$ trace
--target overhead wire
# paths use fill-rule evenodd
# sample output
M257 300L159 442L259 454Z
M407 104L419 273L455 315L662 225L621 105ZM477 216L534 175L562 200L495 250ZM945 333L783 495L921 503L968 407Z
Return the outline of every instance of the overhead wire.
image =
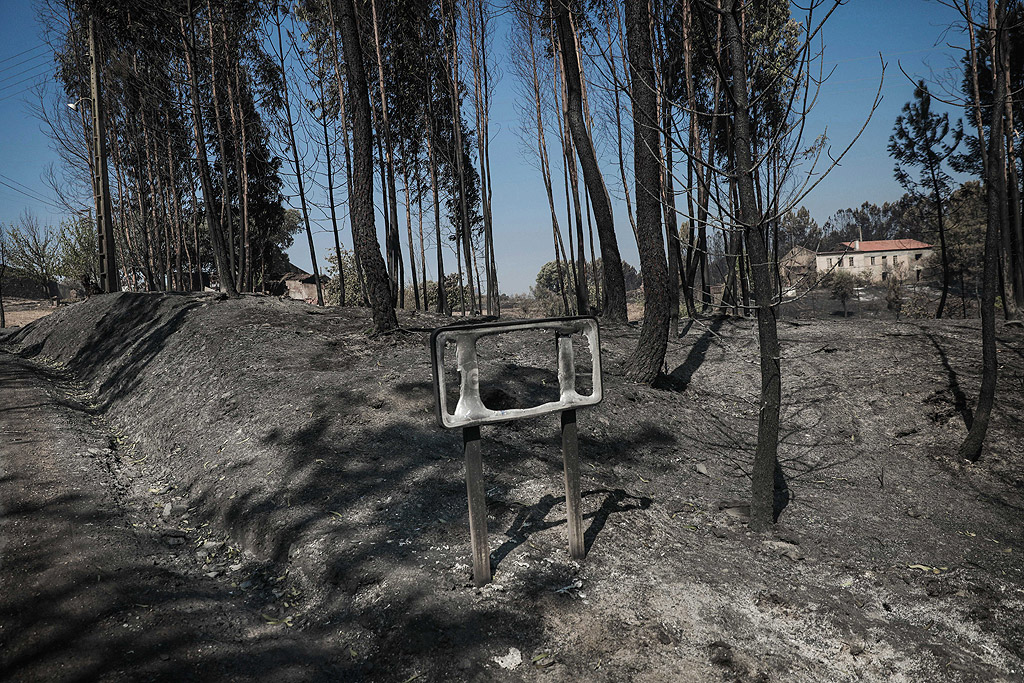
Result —
M53 203L49 200L44 198L34 193L27 192L14 185L8 183L3 180L0 180L0 186L2 186L34 201L49 205Z
M44 64L39 67L35 67L24 72L17 74L6 79L0 80L0 84L4 83L5 81L22 76L33 71L36 71L30 75L25 77L13 83L4 85L0 85L0 92L7 90L27 81L45 74L48 66L48 64Z
M1 74L33 61L48 57L48 52L43 52L36 55L6 67L0 68L0 74Z
M0 59L0 64L1 64L38 49L48 47L48 45L44 43L41 43L37 45L5 58Z
M17 91L4 96L0 98L0 102L7 100L27 92L31 90L36 87L36 84L32 84Z

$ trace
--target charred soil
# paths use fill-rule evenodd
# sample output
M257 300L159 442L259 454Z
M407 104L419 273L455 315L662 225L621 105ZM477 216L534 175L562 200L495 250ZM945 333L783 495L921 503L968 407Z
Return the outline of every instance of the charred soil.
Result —
M258 296L122 294L93 297L4 336L0 431L31 422L9 386L51 397L37 417L39 431L60 426L47 476L93 492L79 507L110 510L87 523L117 532L91 548L118 548L137 560L121 563L123 612L160 628L161 637L116 638L109 606L69 570L45 574L60 558L18 549L28 527L7 526L0 575L5 585L2 675L13 680L66 678L89 652L88 676L102 680L202 677L204 669L238 680L594 680L625 681L1020 680L1024 673L1024 332L1008 327L999 331L1000 380L996 408L982 461L970 466L954 458L980 384L980 329L975 321L783 320L783 426L778 524L759 535L746 530L749 471L756 440L758 387L756 327L751 319L695 320L670 344L664 381L656 389L624 383L621 369L639 335L633 326L602 328L605 401L579 413L586 560L568 558L557 415L482 428L494 583L482 589L472 587L460 435L439 429L434 419L427 339L431 330L453 320L428 314L400 315L403 331L372 338L367 310L325 309ZM509 338L482 350L497 387L491 401L526 401L553 379L550 346ZM82 512L58 507L76 499L56 495L19 511L26 523L42 514L66 515L52 533L84 534ZM51 638L44 603L64 601L79 626ZM9 457L28 463L32 445L12 445Z

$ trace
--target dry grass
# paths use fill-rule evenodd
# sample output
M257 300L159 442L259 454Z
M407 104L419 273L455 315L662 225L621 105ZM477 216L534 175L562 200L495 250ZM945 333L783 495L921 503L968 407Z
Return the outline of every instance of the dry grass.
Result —
M56 307L49 301L44 301L11 297L3 300L6 327L17 327L26 325L55 311Z

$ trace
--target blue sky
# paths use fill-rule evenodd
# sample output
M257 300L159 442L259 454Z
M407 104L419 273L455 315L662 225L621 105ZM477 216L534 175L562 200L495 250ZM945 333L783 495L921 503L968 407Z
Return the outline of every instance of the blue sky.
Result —
M868 201L880 203L898 198L903 191L894 180L886 146L895 119L904 103L912 97L913 85L897 66L897 60L911 77L942 77L958 56L946 43L962 44L962 35L946 30L957 18L953 11L936 2L921 0L851 0L835 12L824 30L826 68L835 68L808 120L806 137L809 141L826 131L834 150L844 148L866 119L880 76L879 52L887 63L882 102L860 140L840 165L803 202L821 225L836 211ZM25 100L32 95L23 89L38 82L49 82L52 90L52 60L45 57L32 4L24 0L0 0L0 167L0 223L11 223L27 208L45 221L57 223L62 214L38 199L54 199L42 179L47 166L58 161ZM502 292L526 292L541 265L551 258L551 225L542 181L539 173L523 158L522 145L515 131L519 125L514 77L506 62L506 25L499 24L493 50L505 73L497 87L491 118L495 243ZM615 211L620 247L626 260L638 266L637 251L622 202L616 202ZM326 232L329 222L314 214L323 231L315 235L321 265L333 238ZM296 265L309 269L310 261L304 239L297 239L291 254ZM447 263L455 264L449 251ZM599 150L606 158L611 150Z

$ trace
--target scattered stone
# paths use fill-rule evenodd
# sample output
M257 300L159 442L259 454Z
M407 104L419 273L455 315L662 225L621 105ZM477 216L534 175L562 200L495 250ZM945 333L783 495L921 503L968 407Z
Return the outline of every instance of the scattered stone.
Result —
M226 544L222 541L218 541L206 540L201 547L205 550L210 552L218 550L222 548Z
M775 552L794 561L798 561L803 559L804 555L800 548L796 545L782 541L764 541L762 545L767 549Z
M856 656L864 653L865 649L864 645L857 643L859 644L850 644L850 651L851 655Z
M165 541L168 546L178 546L184 544L184 538L178 537L165 537Z
M730 666L733 661L733 655L732 646L722 641L717 641L709 644L709 658L712 664L723 666Z
M967 615L970 620L977 621L983 621L989 619L991 616L991 610L987 607L983 605L977 605L970 610Z
M695 467L695 471L700 474L704 476L710 476L706 465L702 463L698 463Z
M668 645L672 644L672 638L667 632L663 630L659 630L657 637L659 642L664 645Z
M241 564L233 564L228 567L230 571L234 572L237 571L241 570L244 566Z
M746 523L750 521L750 505L741 501L721 501L718 505L719 511L724 512L727 517L733 520Z
M508 670L512 670L519 666L522 662L522 654L517 648L512 647L506 655L502 656L496 656L492 658L500 667Z
M164 519L168 519L170 517L172 509L172 503L166 503L163 507L161 515Z

